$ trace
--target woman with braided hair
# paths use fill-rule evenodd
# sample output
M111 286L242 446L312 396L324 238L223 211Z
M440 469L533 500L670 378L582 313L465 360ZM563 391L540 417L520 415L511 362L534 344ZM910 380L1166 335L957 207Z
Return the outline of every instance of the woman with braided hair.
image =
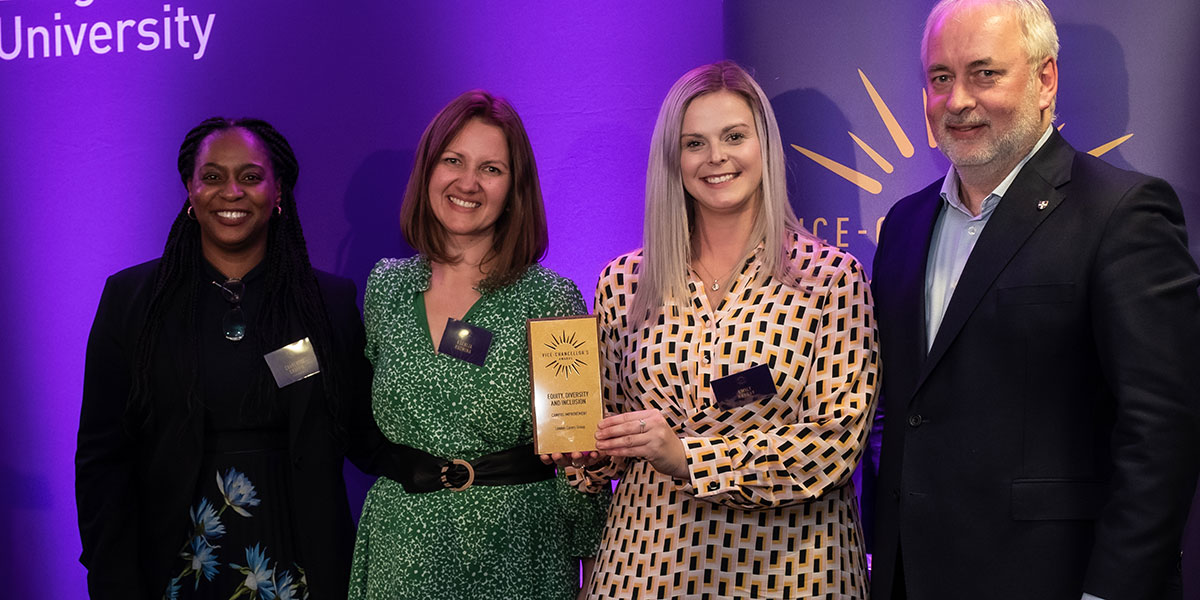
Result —
M342 473L344 456L367 472L385 472L395 468L394 451L375 427L367 400L371 369L363 354L365 341L352 282L311 268L293 194L299 170L291 145L270 125L262 120L212 118L191 129L180 148L177 168L188 195L171 229L161 258L119 272L107 280L88 343L76 463L77 504L83 552L91 598L345 598L354 534Z

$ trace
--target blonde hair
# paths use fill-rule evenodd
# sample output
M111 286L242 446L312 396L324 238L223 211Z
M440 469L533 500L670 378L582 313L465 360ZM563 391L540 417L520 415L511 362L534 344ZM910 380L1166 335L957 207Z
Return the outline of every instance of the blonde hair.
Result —
M684 189L681 170L681 128L683 116L692 100L708 93L725 90L739 94L750 106L763 160L761 198L752 233L744 252L748 253L761 241L766 249L762 258L766 272L786 280L791 269L788 257L790 233L815 239L800 226L788 201L783 147L776 118L764 92L748 73L731 60L693 68L674 83L661 106L653 134L647 169L643 255L638 275L637 288L630 312L632 327L637 329L659 310L686 301L688 267L691 255L692 199Z

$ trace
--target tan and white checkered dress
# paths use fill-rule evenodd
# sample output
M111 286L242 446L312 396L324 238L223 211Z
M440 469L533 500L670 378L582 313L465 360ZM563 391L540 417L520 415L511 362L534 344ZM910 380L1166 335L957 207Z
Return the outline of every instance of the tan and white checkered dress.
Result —
M691 479L682 480L659 473L643 460L615 460L572 477L576 486L594 490L620 479L609 512L590 598L867 598L868 585L856 497L851 479L869 431L879 374L876 330L866 276L855 258L827 245L796 237L791 240L791 261L798 279L787 284L761 271L761 248L747 260L720 307L711 308L697 278L690 279L690 302L638 331L629 330L626 311L632 303L641 251L621 256L607 265L597 286L596 311L600 318L606 410L609 414L649 408L660 410L684 441ZM727 410L717 407L709 382L759 364L768 364L778 390L774 397Z

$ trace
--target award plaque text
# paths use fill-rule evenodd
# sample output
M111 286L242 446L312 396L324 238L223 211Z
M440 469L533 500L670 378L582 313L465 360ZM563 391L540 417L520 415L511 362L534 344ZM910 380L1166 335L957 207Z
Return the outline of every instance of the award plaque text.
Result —
M535 451L539 454L581 452L595 450L595 431L603 413L600 377L600 354L598 338L598 322L594 315L527 320Z

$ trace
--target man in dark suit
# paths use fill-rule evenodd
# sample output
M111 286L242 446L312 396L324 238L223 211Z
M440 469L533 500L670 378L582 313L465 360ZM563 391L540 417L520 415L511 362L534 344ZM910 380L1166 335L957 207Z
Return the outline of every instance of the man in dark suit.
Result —
M1072 148L1052 126L1057 88L1057 32L1041 0L943 0L930 13L922 46L929 128L952 165L946 178L897 203L886 219L874 264L874 290L883 351L885 424L878 487L873 591L875 599L1139 599L1179 597L1180 540L1200 466L1200 304L1197 268L1188 251L1181 206L1171 187L1161 180L1115 168Z

